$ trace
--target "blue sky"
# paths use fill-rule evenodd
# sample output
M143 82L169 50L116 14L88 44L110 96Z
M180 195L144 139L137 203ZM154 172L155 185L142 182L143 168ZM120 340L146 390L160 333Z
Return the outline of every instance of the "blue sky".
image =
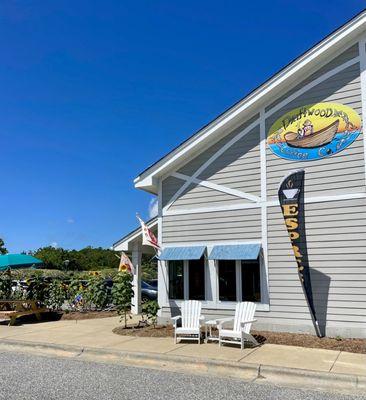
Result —
M345 0L296 2L290 1L245 2L241 1L82 1L11 1L3 0L0 5L0 130L2 147L0 196L2 205L0 232L9 250L15 252L53 244L67 248L80 248L88 245L108 247L136 225L135 212L147 218L151 196L133 188L133 179L143 170L293 59L364 8L364 1Z

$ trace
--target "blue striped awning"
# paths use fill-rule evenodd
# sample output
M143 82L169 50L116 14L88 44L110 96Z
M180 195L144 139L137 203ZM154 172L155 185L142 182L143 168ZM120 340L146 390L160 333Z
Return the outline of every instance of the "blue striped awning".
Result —
M163 249L161 254L159 257L160 260L197 260L201 258L205 251L206 246L189 246L185 247L168 247Z
M261 247L261 243L247 243L249 244L227 245L220 245L214 246L208 258L212 260L256 260L259 255Z

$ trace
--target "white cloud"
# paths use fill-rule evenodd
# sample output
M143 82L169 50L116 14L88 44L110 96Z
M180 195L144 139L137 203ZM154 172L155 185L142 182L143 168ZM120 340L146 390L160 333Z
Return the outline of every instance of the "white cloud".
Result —
M68 224L72 224L76 222L75 221L74 219L69 217L66 221Z
M58 247L58 243L56 242L52 242L51 244L50 242L50 246L56 248Z
M152 198L149 204L149 217L152 218L156 217L158 214L158 199L156 198Z

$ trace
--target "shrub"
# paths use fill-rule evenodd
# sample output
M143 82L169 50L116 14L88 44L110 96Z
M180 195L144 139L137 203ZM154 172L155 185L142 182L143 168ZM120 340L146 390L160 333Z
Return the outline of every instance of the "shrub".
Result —
M102 309L106 307L111 301L111 296L110 291L107 286L104 277L97 273L94 273L88 277L87 284L87 289L85 292L85 300L89 306L93 306L98 309Z
M47 299L47 294L49 285L49 281L45 278L39 273L36 273L35 275L27 280L28 286L27 291L26 289L25 297L29 300L37 300L41 302L41 303L45 303L46 297Z
M12 294L12 280L10 271L6 271L6 272L0 274L0 298L3 299L10 299Z
M151 300L146 302L142 305L142 311L143 315L146 315L148 321L150 321L155 328L157 320L157 315L160 308L157 301L155 300Z
M121 319L124 318L124 327L127 328L127 313L131 306L132 299L133 295L132 280L132 275L127 272L122 272L115 275L112 291L113 304L114 304L116 308L118 313L121 317Z
M76 278L73 278L69 283L67 287L68 292L68 299L69 307L75 309L80 310L84 310L85 308L85 303L84 298L87 297L86 293L87 289L85 285L84 286L84 282Z
M46 302L45 302L47 306L48 307L54 310L59 310L67 299L68 298L68 294L67 285L63 282L60 280L55 280L50 283L48 290Z

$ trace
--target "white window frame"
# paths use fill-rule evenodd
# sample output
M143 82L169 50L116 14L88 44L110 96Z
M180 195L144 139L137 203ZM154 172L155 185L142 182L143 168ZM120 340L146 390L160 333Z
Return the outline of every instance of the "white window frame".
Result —
M184 274L183 283L183 288L184 298L183 300L189 300L189 260L183 260L183 276ZM207 284L209 276L208 271L208 261L206 257L204 257L204 272L205 294L205 300L202 302L206 302L206 299L209 297L207 291L208 293L208 284ZM183 299L170 299L169 296L169 286L168 289L167 297L169 301L169 306L170 306L174 305L171 303L178 303L183 301L181 300ZM166 267L167 271L168 281L169 283L169 261L166 261Z
M186 286L186 263L187 262L183 261L183 299L170 299L170 292L169 294L170 286L170 274L169 262L171 261L164 261L166 271L167 281L167 285L166 297L169 303L179 301L185 300L186 298L185 288Z
M226 301L219 301L219 294L218 271L218 260L208 260L207 256L204 254L205 266L204 270L205 276L205 299L207 300L202 301L202 307L213 310L235 310L236 302ZM270 311L269 293L267 275L267 271L262 249L259 256L260 258L260 269L261 291L261 302L256 303L258 311ZM189 261L184 259L184 300L189 300ZM242 289L241 280L241 260L236 260L237 296L237 301L241 301L241 293ZM183 300L179 299L169 299L169 292L167 292L166 295L167 302L161 306L171 308L180 307ZM184 245L191 246L205 245L207 248L207 253L210 253L214 245L222 245L222 242L208 243L198 242L200 243L189 243ZM169 281L169 262L166 260L165 265L168 283ZM239 242L232 243L227 242L224 244L244 244ZM182 244L172 244L169 246L182 246ZM215 277L212 277L211 273L215 273ZM258 243L258 241L254 241L253 243ZM250 243L248 240L246 244Z
M236 301L224 301L220 300L219 295L220 297L219 288L219 266L220 260L215 260L216 267L217 295L217 302L220 304L228 304L232 303L233 304L237 302L242 302L242 261L246 260L235 260L236 282ZM265 279L263 259L260 255L259 263L260 273L260 289L261 301L255 303L258 305L263 304L263 300L265 292L263 289L265 285L263 285L263 279Z

